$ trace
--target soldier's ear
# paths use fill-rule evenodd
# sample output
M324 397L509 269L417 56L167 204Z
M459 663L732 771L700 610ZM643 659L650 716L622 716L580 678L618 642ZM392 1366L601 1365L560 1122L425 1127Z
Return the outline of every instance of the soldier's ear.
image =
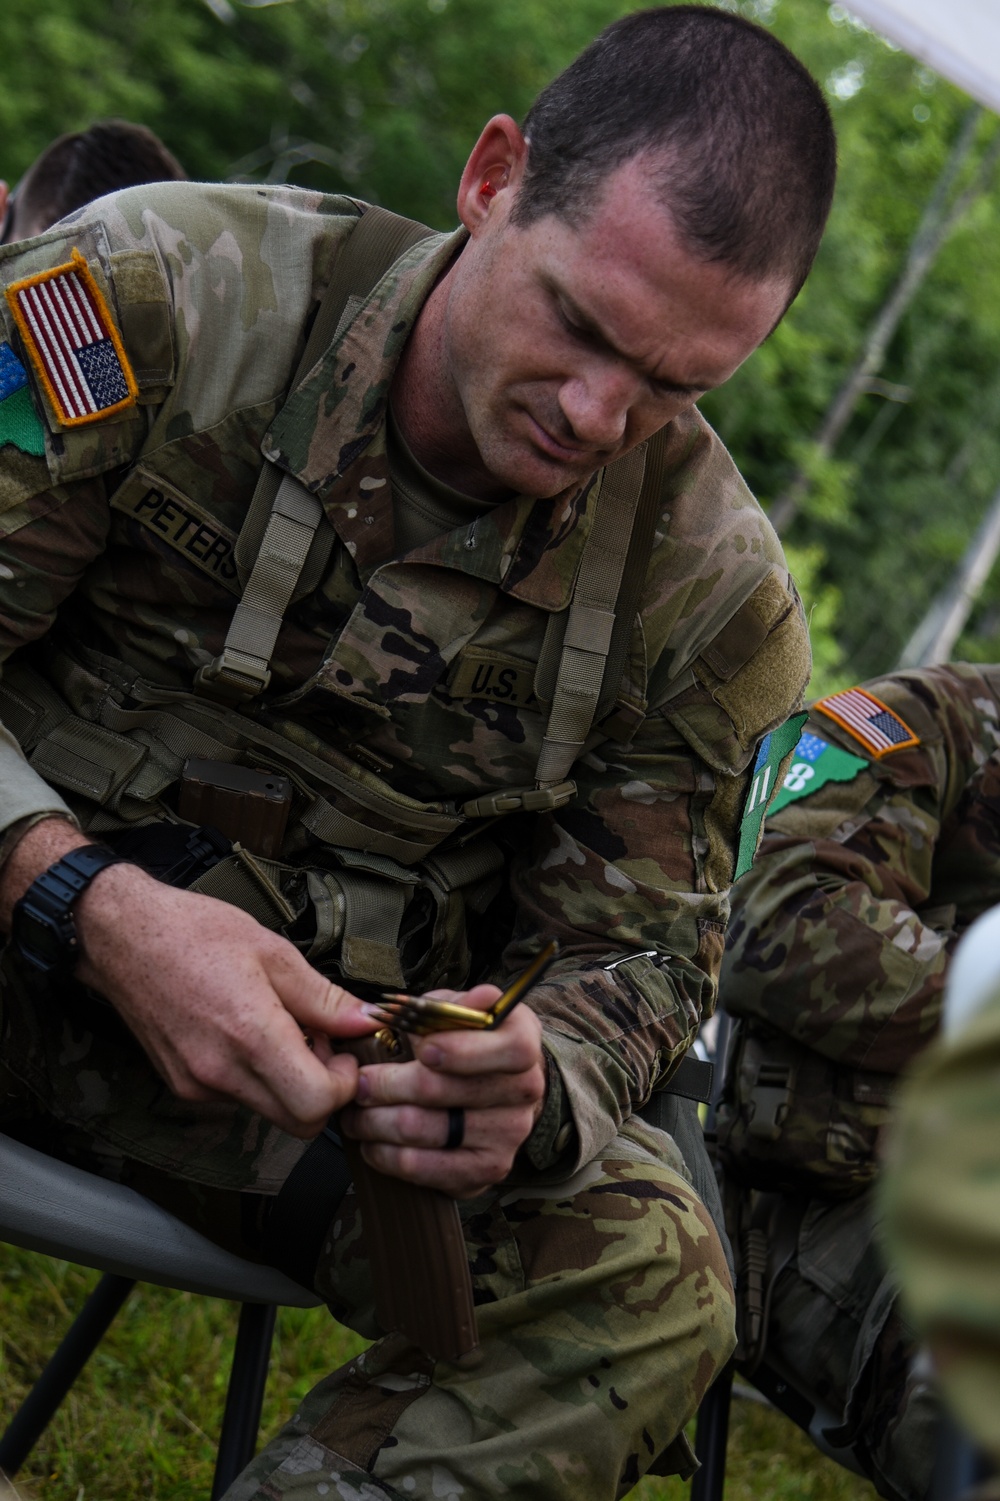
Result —
M497 115L490 120L482 132L468 160L460 182L457 204L460 221L473 234L486 223L500 195L511 192L519 185L527 156L527 143L516 122L509 115Z

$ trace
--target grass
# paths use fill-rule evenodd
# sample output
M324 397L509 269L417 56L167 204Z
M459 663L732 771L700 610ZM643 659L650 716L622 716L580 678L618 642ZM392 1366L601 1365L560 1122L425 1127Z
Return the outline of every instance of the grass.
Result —
M0 1501L163 1501L191 1501L208 1496L236 1325L235 1306L178 1292L139 1285L11 1489L0 1479ZM0 1427L4 1426L96 1281L99 1274L49 1258L0 1245ZM875 1501L872 1487L817 1454L805 1437L778 1413L753 1402L733 1403L725 1501ZM262 1425L263 1436L273 1434L316 1380L358 1352L364 1342L334 1323L324 1311L283 1309L279 1315ZM647 1478L631 1494L635 1501L686 1501L689 1487L679 1480Z

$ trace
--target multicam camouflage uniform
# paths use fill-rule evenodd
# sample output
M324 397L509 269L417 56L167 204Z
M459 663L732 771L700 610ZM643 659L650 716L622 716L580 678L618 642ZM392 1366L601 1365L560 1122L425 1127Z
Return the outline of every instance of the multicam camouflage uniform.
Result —
M944 1392L966 1429L984 1446L996 1465L1000 1465L1000 1099L1000 997L993 981L994 995L959 1030L932 1045L913 1068L900 1092L880 1186L886 1229L886 1249L899 1276L908 1309L932 1349Z
M723 969L722 993L727 1010L742 1020L719 1122L720 1151L732 1180L760 1192L744 1197L744 1219L771 1235L773 1287L764 1355L813 1403L829 1412L834 1447L852 1448L884 1496L914 1498L928 1494L938 1403L925 1374L877 1243L872 1188L896 1079L938 1031L944 982L955 943L971 922L1000 897L1000 668L957 665L894 674L863 686L886 712L857 695L836 695L815 706L750 875L736 889L730 943ZM758 1310L744 1307L747 1324L753 1325Z
M210 713L188 700L194 674L219 653L241 588L233 550L265 454L317 493L329 522L308 589L285 616L263 705L222 715L213 732L259 765L290 764L297 786L296 814L273 877L295 920L274 919L322 967L333 854L310 830L326 770L350 767L354 788L390 787L450 826L467 799L532 787L551 689L536 676L549 621L566 609L595 506L593 484L538 503L520 496L397 555L396 460L387 437L387 395L396 360L425 297L463 238L435 235L400 259L288 399L306 327L359 211L355 202L288 189L173 185L128 192L0 259L0 279L9 287L82 254L105 293L139 386L138 404L78 426L57 422L5 307L7 344L27 373L45 456L23 440L0 449L0 644L16 656L5 677L4 711L31 759L3 749L4 827L68 807L96 834L173 816L178 716ZM603 1497L626 1492L649 1468L690 1467L680 1430L732 1347L732 1292L721 1242L668 1136L632 1116L676 1064L714 1004L739 824L758 742L798 705L810 665L803 619L774 537L712 431L692 412L667 429L661 516L616 707L618 730L575 764L576 798L558 813L513 816L506 842L512 935L489 972L510 975L545 935L559 938L562 958L531 999L543 1019L550 1092L511 1183L463 1207L485 1356L476 1372L458 1371L390 1336L312 1395L287 1434L264 1451L234 1496L482 1495ZM154 1191L152 1170L217 1190L275 1194L303 1147L230 1106L190 1107L170 1097L110 1008L83 994L66 1006L9 985L3 1035L14 1110L57 1121L53 1146ZM375 1338L368 1272L349 1195L316 1275L337 1316Z

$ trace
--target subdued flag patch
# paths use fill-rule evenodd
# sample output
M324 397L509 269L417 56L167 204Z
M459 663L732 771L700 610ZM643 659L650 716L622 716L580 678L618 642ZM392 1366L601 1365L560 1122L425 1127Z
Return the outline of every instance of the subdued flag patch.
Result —
M762 739L756 758L739 829L739 845L734 880L738 879L750 869L759 844L764 815L775 792L777 775L781 761L797 745L807 714L801 713L794 716Z
M5 292L26 351L52 405L57 422L66 428L101 420L136 403L137 385L119 334L105 300L83 256L74 249L70 262L12 284Z
M0 447L9 443L23 452L36 456L43 456L45 451L44 427L33 405L25 368L8 342L0 342Z
M780 790L768 810L769 817L789 804L813 793L829 782L851 782L871 763L825 741L820 736L804 731L795 750L793 759Z
M857 687L827 697L816 702L814 708L839 724L873 756L877 759L891 752L920 745L920 739L894 711L869 692Z

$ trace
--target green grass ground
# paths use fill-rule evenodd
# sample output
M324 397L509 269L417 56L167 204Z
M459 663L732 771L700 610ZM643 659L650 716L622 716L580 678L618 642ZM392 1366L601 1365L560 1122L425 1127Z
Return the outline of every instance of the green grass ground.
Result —
M0 1483L0 1501L162 1501L195 1501L208 1496L236 1324L234 1305L141 1285L132 1296L10 1492ZM0 1245L0 1427L4 1426L97 1279L97 1274L59 1261ZM775 1411L743 1400L734 1403L725 1501L874 1501L874 1489L816 1454L806 1438ZM272 1434L315 1381L358 1351L362 1343L321 1310L282 1310L279 1317L263 1420L263 1435ZM638 1501L686 1501L689 1486L677 1480L646 1479L631 1494Z

